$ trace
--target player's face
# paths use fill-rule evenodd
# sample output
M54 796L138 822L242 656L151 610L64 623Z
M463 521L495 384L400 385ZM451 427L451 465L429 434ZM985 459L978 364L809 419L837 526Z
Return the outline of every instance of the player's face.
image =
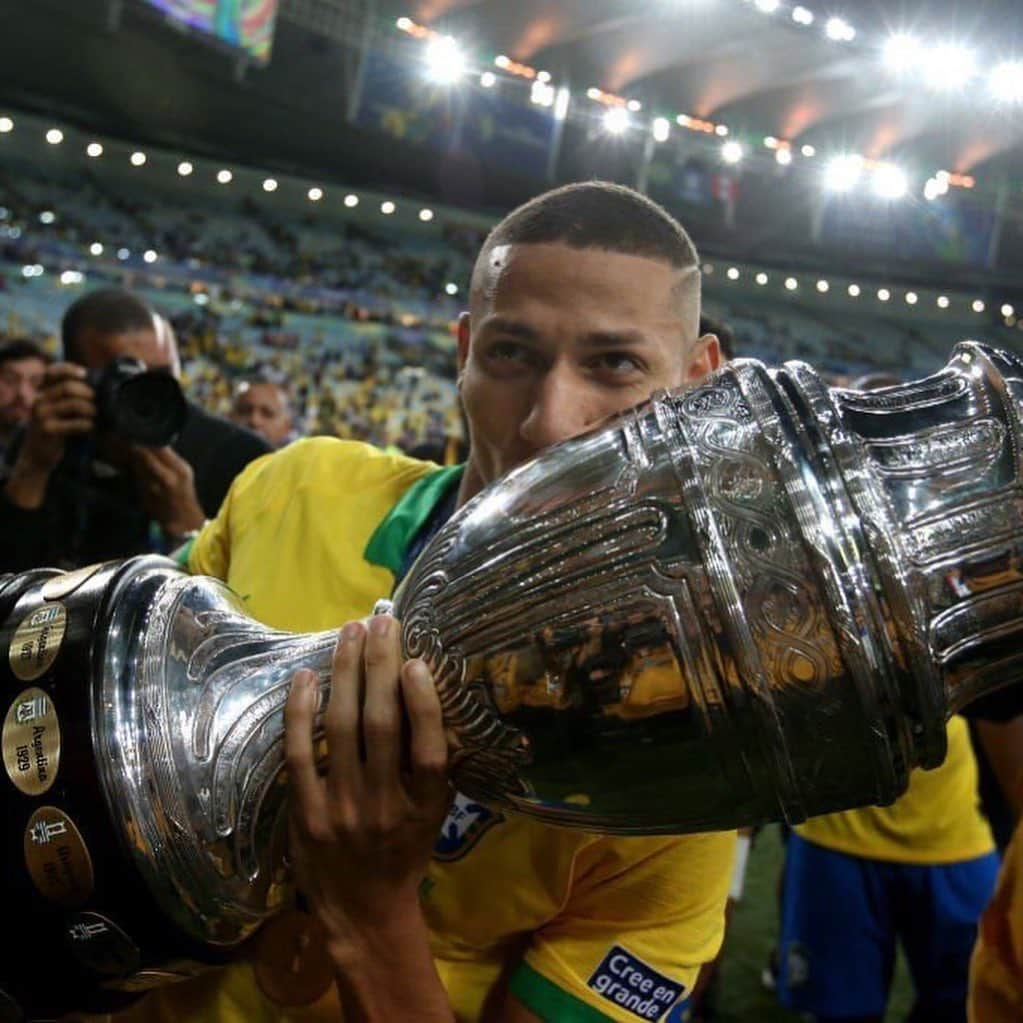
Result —
M274 447L278 447L285 443L289 435L291 427L291 418L283 396L277 387L270 384L253 383L246 386L239 394L236 400L232 417L234 421L261 435Z
M654 391L698 380L719 363L716 338L696 338L697 309L688 309L680 297L681 271L659 260L596 249L575 249L560 243L498 247L492 252L483 287L474 294L472 312L461 321L459 332L460 387L471 438L470 468L483 486L555 443L580 434L612 414L646 400Z

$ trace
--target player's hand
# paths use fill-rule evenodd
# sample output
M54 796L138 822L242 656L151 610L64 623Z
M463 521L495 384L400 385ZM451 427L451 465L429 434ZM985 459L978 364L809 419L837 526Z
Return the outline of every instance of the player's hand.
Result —
M131 450L131 462L143 506L150 516L160 524L165 533L173 537L180 537L203 526L205 516L195 490L193 470L189 464L170 447L153 448L134 444Z
M73 363L56 363L47 368L27 426L23 443L19 451L17 463L21 470L48 476L63 457L67 437L89 433L95 425L96 410L94 392L86 381L86 369Z
M323 718L326 746L326 768L321 777L314 754L313 729L320 698L315 674L303 670L295 675L285 712L285 756L291 787L291 856L299 886L323 924L332 944L357 943L362 935L400 930L401 922L419 914L418 891L450 803L451 791L447 777L447 747L439 698L426 665L420 660L402 661L399 624L391 616L380 615L364 623L349 623L340 634L333 658L331 692Z

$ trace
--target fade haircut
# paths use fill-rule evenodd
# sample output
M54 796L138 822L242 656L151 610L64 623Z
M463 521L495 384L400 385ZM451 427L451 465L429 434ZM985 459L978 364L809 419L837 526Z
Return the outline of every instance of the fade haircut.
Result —
M30 359L36 359L47 365L52 361L48 353L40 346L32 340L20 338L16 338L0 343L0 367L6 363Z
M91 292L72 303L64 313L61 326L61 337L64 358L73 361L82 361L79 345L83 333L90 330L105 334L121 334L145 330L156 330L154 312L145 301L131 292L118 288L103 288Z
M561 243L577 249L593 248L662 261L682 272L678 297L681 302L695 296L698 305L700 289L699 259L694 243L679 222L661 206L633 189L606 181L590 181L566 185L536 196L507 215L488 235L477 258L472 275L471 296L478 296L483 289L490 253L498 246Z

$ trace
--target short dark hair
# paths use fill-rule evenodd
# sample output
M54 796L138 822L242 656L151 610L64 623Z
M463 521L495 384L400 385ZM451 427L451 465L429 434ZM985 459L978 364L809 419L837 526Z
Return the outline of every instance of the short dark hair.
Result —
M701 313L699 324L699 333L701 337L707 334L713 334L718 338L719 346L722 356L729 361L735 358L735 337L734 332L726 323L711 316L706 313Z
M61 326L62 345L64 357L71 360L80 359L78 344L83 332L91 330L106 334L119 334L148 329L155 329L154 312L143 299L129 291L118 288L103 288L91 292L72 303L64 313Z
M0 367L6 363L28 359L37 359L48 365L52 360L50 356L42 347L32 340L21 338L16 338L0 343Z
M698 271L699 261L695 245L681 224L663 207L631 188L604 181L589 181L565 185L535 197L511 212L490 232L483 244L473 272L473 291L480 285L478 277L489 253L497 246L562 243L574 248L594 248L659 260L679 269Z

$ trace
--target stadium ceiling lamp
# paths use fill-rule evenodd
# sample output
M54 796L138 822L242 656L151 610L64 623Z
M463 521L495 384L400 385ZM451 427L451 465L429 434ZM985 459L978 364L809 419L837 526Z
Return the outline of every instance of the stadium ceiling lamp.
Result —
M732 281L738 280L740 276L740 272L738 268L733 266L734 267L729 267L726 273L727 278Z
M157 261L158 257L158 253L155 250L149 249L143 253L143 259L146 264L151 264Z
M605 131L613 135L621 135L628 129L630 121L628 111L623 107L611 107L604 112L602 123Z
M889 200L897 200L905 197L909 190L908 178L905 172L897 166L887 163L881 163L874 167L872 175L872 184L875 194L881 198Z
M859 297L861 294L861 289L859 285L855 283L850 283L847 290L849 296L855 298Z
M273 177L269 177L263 180L262 186L263 190L269 193L277 190L278 186L278 182Z
M186 177L192 174L194 169L193 164L188 161L181 161L177 167L177 173L181 176Z
M897 33L890 36L883 46L882 57L885 66L896 73L902 73L916 68L921 65L924 52L923 46L917 38L905 33Z
M104 248L103 243L95 242L90 245L89 250L91 255L96 256L102 255Z
M323 189L317 186L313 186L308 189L307 194L308 201L316 202L320 201L324 197L324 193Z
M793 291L797 290L798 286L798 280L794 277L789 277L785 279L784 284L785 289L789 291Z
M905 299L906 303L910 305L915 305L918 301L918 294L912 291L906 292Z
M0 117L0 133L8 133L14 130L14 122L9 116Z
M878 300L882 302L886 302L890 300L891 296L890 290L886 288L880 288L877 292L877 296Z
M1023 63L1012 61L1007 61L999 64L992 69L988 77L988 89L993 98L997 101L1005 103L1017 103L1023 101Z
M1015 310L1013 306L1008 303L1003 303L1000 310L1002 317L1007 318L1014 316Z
M964 88L975 76L977 69L976 56L968 48L954 44L944 44L931 49L925 49L922 54L919 63L924 79L931 88L943 92L950 92Z
M768 283L769 278L767 273L763 272L760 272L756 274L755 280L757 285L764 286Z
M384 215L392 215L396 210L396 206L394 202L388 200L381 203L380 208L380 212Z
M851 24L839 17L833 16L826 21L825 30L826 36L833 41L840 42L852 42L856 35L856 31Z
M735 140L731 140L722 144L721 151L721 157L724 162L728 164L736 164L740 162L744 155L744 150L742 144Z
M805 7L796 5L793 9L791 13L792 20L798 24L808 27L814 23L814 13Z
M51 128L46 133L45 138L47 143L53 145L59 145L63 140L64 136L62 131L57 128Z
M427 78L434 83L442 85L451 85L460 79L466 70L466 56L452 36L435 36L427 42L425 58Z
M96 158L102 156L104 149L101 143L93 141L89 143L86 148L86 153L89 158Z
M830 289L830 285L828 281L824 279L821 279L816 282L816 289L819 293L823 294L827 293Z
M445 292L450 296L454 296L458 294L458 286L452 282L448 282L445 286Z
M353 208L357 206L359 202L358 196L354 194L348 194L344 197L343 202L344 206L348 208Z
M485 71L481 74L480 81L480 86L483 88L491 88L497 83L497 77L492 71Z
M132 165L137 167L142 166L148 161L145 153L141 151L134 151L130 157L130 162Z
M219 170L216 176L217 182L223 185L229 184L233 179L233 173L227 168Z
M668 141L670 134L670 123L668 119L663 117L656 117L652 123L652 134L655 141L661 143Z
M842 193L850 191L858 182L862 174L864 162L863 158L857 154L843 154L831 158L825 166L824 175L824 185L826 189L833 192Z
M985 304L982 300L978 299L973 301L971 306L972 310L976 313L983 313L985 310Z
M950 305L950 301L948 297L944 295L939 295L936 300L936 304L939 308L943 309L947 309Z
M434 212L428 208L422 208L418 215L421 222L431 222L434 218Z

